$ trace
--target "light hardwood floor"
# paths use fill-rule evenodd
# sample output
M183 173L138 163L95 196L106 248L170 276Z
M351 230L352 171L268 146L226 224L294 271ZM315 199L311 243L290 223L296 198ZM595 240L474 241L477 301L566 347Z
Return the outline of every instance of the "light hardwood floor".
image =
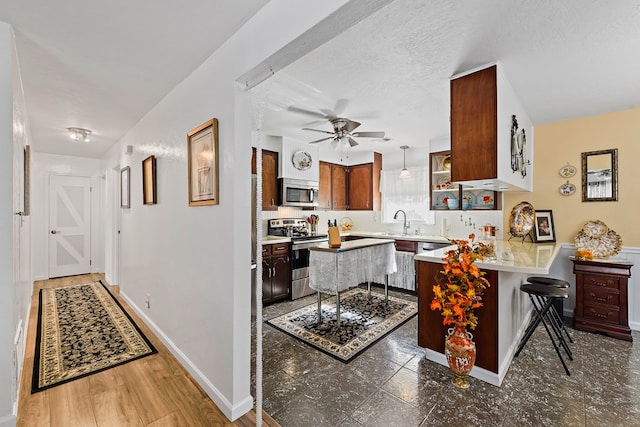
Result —
M111 287L112 292L158 350L156 354L80 379L33 394L31 389L37 321L39 289L66 286L104 279L103 274L90 274L35 282L28 329L24 363L21 381L17 422L17 426L58 427L64 426L77 427L94 426L98 427L139 426L255 426L256 415L253 410L232 424L222 413L188 373L118 294L119 288ZM263 426L280 426L270 417L263 412Z

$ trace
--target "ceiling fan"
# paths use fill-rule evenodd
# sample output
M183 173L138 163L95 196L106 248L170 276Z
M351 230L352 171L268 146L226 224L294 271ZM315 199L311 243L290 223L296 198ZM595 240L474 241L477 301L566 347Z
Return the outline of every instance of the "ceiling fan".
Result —
M339 99L336 103L334 110L322 109L318 112L292 106L288 108L290 111L315 117L329 121L333 128L333 132L305 127L303 130L318 132L330 135L314 141L310 141L311 144L332 140L332 144L338 145L342 143L353 147L359 144L354 138L385 138L385 132L352 132L362 124L360 123L340 116L346 108L348 103L347 99Z
M331 140L336 143L347 143L352 147L357 146L358 142L353 138L384 138L386 132L352 132L361 125L361 123L345 118L336 117L329 120L333 128L333 132L309 128L301 128L304 130L318 132L330 135L321 139L310 141L311 144Z

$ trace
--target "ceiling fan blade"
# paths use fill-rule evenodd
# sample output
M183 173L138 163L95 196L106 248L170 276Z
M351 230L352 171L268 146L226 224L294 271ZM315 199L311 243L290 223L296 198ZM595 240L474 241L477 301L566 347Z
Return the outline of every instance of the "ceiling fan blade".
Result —
M321 130L309 128L302 128L302 130L312 131L317 132L324 133L332 135L335 133L333 132L332 132Z
M342 130L344 130L350 133L352 131L359 127L362 124L356 121L348 120L346 124L343 126Z
M327 119L331 120L341 116L345 111L349 101L346 99L338 99L333 110L325 109L320 109L321 112L325 114Z
M333 139L333 137L328 137L324 138L308 142L311 144L317 143L328 140Z
M297 107L291 106L287 107L288 111L297 113L325 119L327 118L327 116L321 113Z
M348 141L351 147L357 146L358 144L358 142L352 138L350 137L348 137Z
M352 136L356 137L375 138L384 138L385 134L385 132L357 132L352 134Z

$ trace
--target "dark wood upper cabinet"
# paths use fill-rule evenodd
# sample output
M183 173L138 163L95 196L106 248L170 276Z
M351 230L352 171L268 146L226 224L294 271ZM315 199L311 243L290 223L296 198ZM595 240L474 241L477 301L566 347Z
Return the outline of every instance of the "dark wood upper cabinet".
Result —
M319 162L320 173L319 192L319 208L337 210L380 210L381 206L380 183L380 175L382 163L382 157L380 153L374 153L374 162L351 166L346 166L325 162Z
M321 209L327 208L331 208L331 168L332 164L327 162L319 161L319 177L318 200L318 208Z
M451 98L451 178L453 182L468 181L484 179L494 179L498 177L497 150L497 83L496 66L490 67L450 81Z
M337 164L332 164L331 173L332 201L331 209L336 210L345 210L348 208L347 201L347 181L348 177L347 173L348 169L345 166Z
M452 182L477 188L496 191L533 191L532 169L533 139L533 125L517 96L508 82L499 64L497 63L451 77L450 86L451 175Z
M279 196L278 179L278 152L262 150L262 210L277 210L278 208ZM251 167L253 175L257 173L256 162L256 149L253 147L252 154L252 163Z
M374 153L374 162L349 167L348 188L348 210L381 210L380 180L380 174L382 166L382 155L379 153Z

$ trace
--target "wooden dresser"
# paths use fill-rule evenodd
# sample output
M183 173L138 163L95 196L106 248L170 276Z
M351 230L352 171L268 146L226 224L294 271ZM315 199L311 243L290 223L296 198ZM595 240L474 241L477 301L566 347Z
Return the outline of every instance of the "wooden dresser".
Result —
M592 332L600 332L612 337L628 341L632 341L631 331L628 324L628 279L631 275L631 269L633 264L625 260L596 260L592 261L573 259L573 271L576 276L576 306L574 316L574 329Z

